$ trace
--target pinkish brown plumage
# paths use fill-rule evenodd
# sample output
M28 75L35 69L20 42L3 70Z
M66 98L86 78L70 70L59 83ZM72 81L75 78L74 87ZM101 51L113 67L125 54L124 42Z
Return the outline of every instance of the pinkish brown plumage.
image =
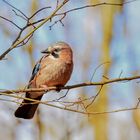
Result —
M43 87L60 86L64 86L70 78L73 68L73 55L72 51L70 47L67 43L63 42L60 42L53 44L47 49L41 52L45 54L36 65L33 71L32 76L29 83L28 88L38 88ZM29 104L24 105L22 105L16 110L15 115L17 117L26 119L30 119L33 117L38 105L39 104L31 104L30 103L34 103L33 102L25 100L23 102L25 103L29 103ZM42 97L44 93L40 92L32 93L31 91L30 93L26 93L26 97L34 99L41 100Z

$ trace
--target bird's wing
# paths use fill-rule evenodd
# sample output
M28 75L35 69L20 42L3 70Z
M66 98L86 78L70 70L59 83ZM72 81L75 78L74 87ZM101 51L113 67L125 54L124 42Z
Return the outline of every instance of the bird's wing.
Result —
M34 67L33 72L32 70L32 75L30 79L30 81L32 81L36 75L37 73L40 69L40 60Z

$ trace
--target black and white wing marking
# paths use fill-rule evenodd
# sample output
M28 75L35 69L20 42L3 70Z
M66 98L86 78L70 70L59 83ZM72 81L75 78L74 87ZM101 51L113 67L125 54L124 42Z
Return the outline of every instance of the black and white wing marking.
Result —
M40 68L40 62L38 62L35 66L32 72L32 77L31 75L30 81L32 81L36 75Z

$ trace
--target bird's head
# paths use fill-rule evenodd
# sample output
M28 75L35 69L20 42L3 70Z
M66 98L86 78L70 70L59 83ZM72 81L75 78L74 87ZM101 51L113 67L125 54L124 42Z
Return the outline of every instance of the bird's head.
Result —
M51 45L46 49L41 52L42 53L43 53L49 56L49 55L55 57L53 58L58 58L62 55L67 55L65 54L71 55L72 58L72 51L70 47L67 43L63 42L58 42L56 43L55 43Z

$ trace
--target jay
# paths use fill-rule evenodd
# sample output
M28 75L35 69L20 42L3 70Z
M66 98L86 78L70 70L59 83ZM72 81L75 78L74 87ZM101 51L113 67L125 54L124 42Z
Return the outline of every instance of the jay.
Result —
M45 88L55 86L57 87L64 86L70 78L73 68L73 53L71 48L67 43L63 42L58 42L49 46L46 50L42 51L42 52L44 55L37 63L34 68L28 86L28 88ZM34 115L37 108L39 104L35 103L35 102L24 99L22 103L19 107L15 112L15 116L19 118L29 119L33 118ZM44 92L27 92L26 94L26 98L29 98L37 100L41 100L42 96L43 96Z

